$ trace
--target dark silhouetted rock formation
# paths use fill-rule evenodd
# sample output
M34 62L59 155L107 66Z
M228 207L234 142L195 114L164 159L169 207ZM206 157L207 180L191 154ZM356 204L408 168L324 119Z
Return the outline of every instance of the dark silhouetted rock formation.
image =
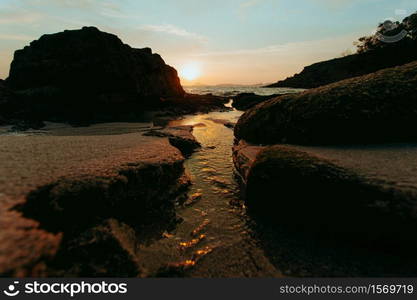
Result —
M0 125L3 125L7 123L8 122L5 115L5 107L10 103L11 99L11 91L7 89L7 88L5 85L3 80L0 80L0 109L1 107L0 114Z
M164 99L163 106L164 110L172 115L178 115L200 113L207 113L211 111L226 111L231 109L224 106L228 102L228 98L217 96L210 94L203 95L193 94L185 94L184 97L172 97Z
M246 110L262 102L270 99L279 96L278 94L265 96L259 95L254 94L256 93L242 93L233 97L233 101L232 106L237 109L240 110Z
M290 143L301 144L365 143L401 141L417 141L417 135L417 71L417 61L403 66L382 70L375 73L342 81L314 89L298 94L281 96L262 103L248 110L239 120L235 128L236 137L253 143L262 144Z
M402 65L417 60L417 45L414 41L414 46L404 48L400 47L394 48L384 48L359 54L355 54L344 57L316 63L304 68L302 72L286 79L268 86L269 87L313 88L342 80L375 72L382 69Z
M115 35L103 32L93 27L84 27L80 30L68 30L54 34L44 35L23 49L16 51L11 67L7 85L20 96L19 106L26 112L26 116L36 117L41 120L98 121L134 119L144 109L159 107L161 97L182 97L184 93L175 69L167 65L158 54L152 54L151 48L135 49L125 44Z
M168 137L170 144L180 150L184 156L188 156L192 154L196 149L201 147L201 145L192 134L193 126L176 126L172 127L168 127L163 129L157 130L151 130L143 134L147 136Z

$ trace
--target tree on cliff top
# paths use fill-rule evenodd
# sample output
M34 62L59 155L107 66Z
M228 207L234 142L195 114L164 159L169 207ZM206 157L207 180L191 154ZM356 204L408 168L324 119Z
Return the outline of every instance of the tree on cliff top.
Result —
M390 47L409 47L416 46L417 40L417 12L405 18L402 22L386 20L385 22L379 24L374 35L361 37L355 44L357 48L357 53L362 53L383 48Z

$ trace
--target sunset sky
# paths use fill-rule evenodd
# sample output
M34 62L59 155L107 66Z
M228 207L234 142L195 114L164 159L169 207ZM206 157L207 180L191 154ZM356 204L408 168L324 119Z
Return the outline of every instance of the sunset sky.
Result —
M14 50L21 48L45 33L52 33L68 29L75 29L84 26L95 26L104 31L115 33L126 43L134 47L151 47L153 51L161 54L165 61L181 72L183 83L224 84L230 83L249 84L272 82L284 78L302 70L303 66L326 59L341 56L342 52L353 48L352 42L361 36L370 34L380 21L391 18L400 20L417 10L417 0L208 0L35 0L0 0L0 78L7 78ZM187 81L184 77L195 78L192 82Z

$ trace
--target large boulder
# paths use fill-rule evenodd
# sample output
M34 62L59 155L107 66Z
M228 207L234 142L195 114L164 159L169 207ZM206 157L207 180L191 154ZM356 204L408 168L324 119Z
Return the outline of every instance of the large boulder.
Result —
M239 120L235 128L235 136L240 139L259 144L293 143L300 144L364 143L400 141L417 141L417 135L417 71L417 61L409 64L398 67L381 70L375 73L342 81L307 91L299 94L285 95L262 103L245 112Z
M235 165L246 186L246 203L250 211L299 232L319 232L323 234L336 234L339 238L352 240L368 246L373 242L402 249L416 249L417 245L416 233L417 229L417 182L415 174L416 163L416 144L365 145L341 147L317 147L282 145L259 147L242 142L234 148L234 159Z
M157 54L153 54L151 48L135 49L125 44L115 35L103 32L93 27L84 27L79 30L66 30L60 33L44 35L38 40L31 42L29 46L15 52L7 85L17 93L22 100L28 114L42 119L61 120L90 120L126 119L150 107L158 106L161 97L182 97L184 93L175 69L165 64L164 60Z

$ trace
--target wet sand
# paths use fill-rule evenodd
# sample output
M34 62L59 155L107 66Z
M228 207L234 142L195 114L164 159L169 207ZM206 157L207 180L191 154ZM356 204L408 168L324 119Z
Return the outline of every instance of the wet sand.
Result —
M161 161L174 161L183 159L180 152L169 144L167 139L144 136L139 132L137 128L150 129L142 124L135 124L132 129L122 123L120 124L104 124L96 126L75 128L65 126L51 130L43 130L42 135L32 136L24 136L31 133L22 133L17 136L0 136L0 190L3 195L0 204L4 205L4 198L13 199L14 202L25 196L31 190L55 180L60 177L75 177L87 174L98 176L109 175L116 168L131 163L157 163ZM135 133L122 133L127 131L135 131ZM109 127L114 128L109 132Z
M120 173L132 170L139 170L148 166L181 166L184 159L179 150L169 144L168 139L142 136L136 129L144 124L136 124L131 128L125 124L104 124L96 126L81 128L69 128L65 126L51 130L45 130L40 134L25 136L28 132L12 136L0 136L0 229L0 273L11 276L43 276L47 275L46 262L52 259L60 248L63 235L47 228L35 218L25 217L16 208L26 204L28 198L32 193L57 182L61 182L59 188L53 189L48 197L67 197L73 192L75 196L83 188L94 187L98 184L105 188L107 184L124 184L126 178ZM72 221L76 226L82 215L94 215L94 211L89 211L92 204L81 202L77 204L78 198L73 207L80 211L72 215ZM122 133L133 129L136 133L108 135L109 126L115 132ZM84 185L71 185L71 182L78 182ZM107 134L97 135L103 132Z

